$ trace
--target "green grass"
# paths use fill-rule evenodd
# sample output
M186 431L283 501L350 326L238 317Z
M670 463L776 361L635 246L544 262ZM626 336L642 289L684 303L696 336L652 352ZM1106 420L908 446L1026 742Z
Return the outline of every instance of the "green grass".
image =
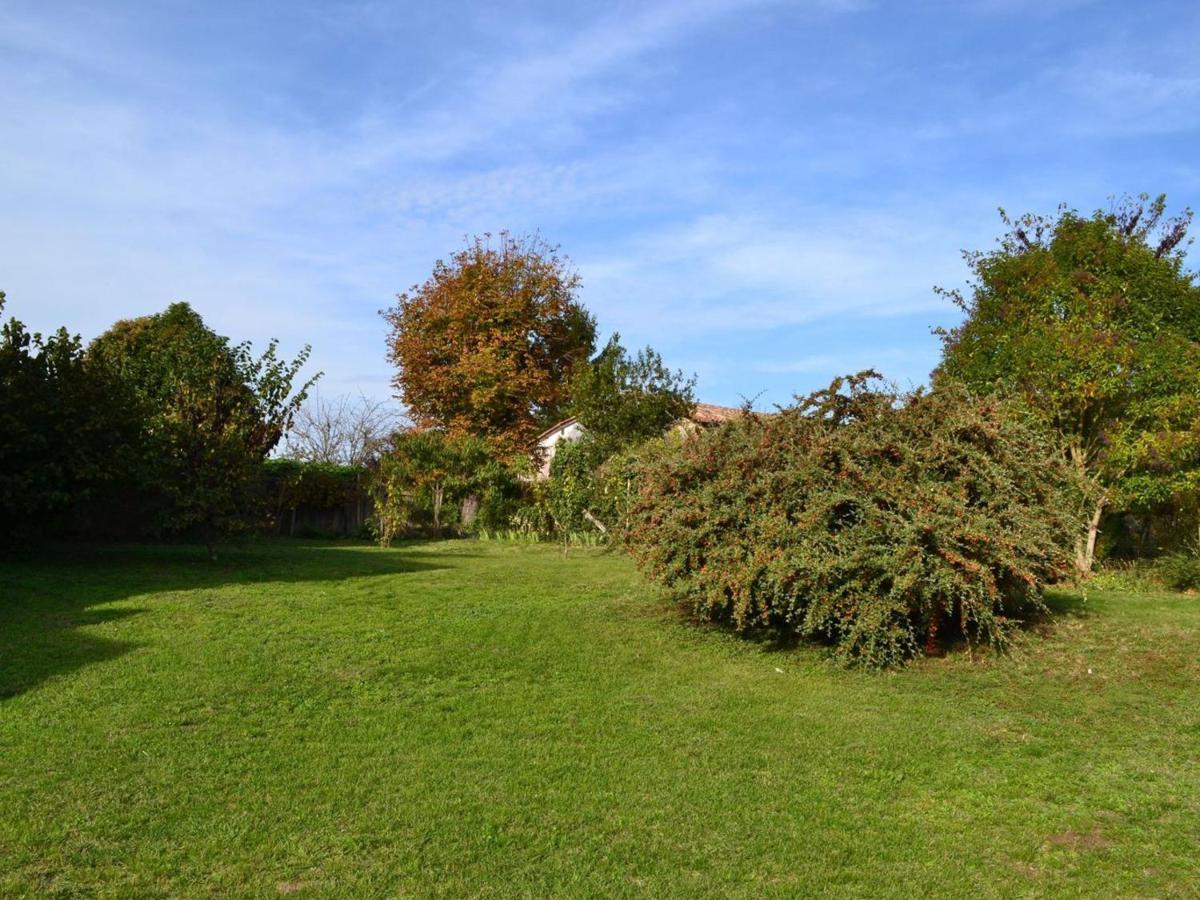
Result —
M820 649L779 650L685 622L640 582L627 560L598 552L463 541L382 550L349 544L271 543L230 550L213 566L194 548L65 549L22 563L0 563L0 895L499 896L1195 896L1200 869L1200 600L1176 595L1099 593L1055 598L1059 617L1044 635L1027 634L1008 658L951 656L883 675L837 669Z

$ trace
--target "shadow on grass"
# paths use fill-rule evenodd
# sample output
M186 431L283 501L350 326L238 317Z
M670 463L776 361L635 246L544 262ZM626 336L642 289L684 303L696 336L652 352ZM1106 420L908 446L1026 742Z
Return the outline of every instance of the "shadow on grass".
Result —
M1095 610L1088 605L1083 594L1067 590L1052 590L1046 592L1045 601L1049 611L1049 617L1043 617L1043 621L1058 618L1071 618L1076 619L1089 617L1095 614Z
M119 657L139 646L136 642L111 640L81 632L75 629L127 618L143 611L139 609L100 610L69 609L64 606L55 606L52 620L40 615L0 616L0 702L19 695L39 685L48 678Z
M756 649L763 654L794 654L800 652L810 652L827 661L836 661L836 644L834 640L817 636L807 636L777 628L758 626L740 630L728 621L711 621L695 614L678 603L655 607L656 616L673 621L698 634L719 634ZM1084 595L1067 587L1047 591L1044 596L1045 612L1028 612L1012 621L1016 631L1045 638L1053 633L1056 625L1065 621L1093 618L1099 613ZM886 666L878 671L894 670L922 658L964 657L975 660L987 657L1005 657L1008 651L985 642L972 641L954 626L954 619L943 620L937 643L931 648L923 646L918 654L899 666Z
M0 702L24 693L52 677L119 657L140 646L134 642L111 639L79 630L131 618L147 610L139 607L108 608L112 604L145 594L219 588L223 586L262 583L317 582L392 575L443 568L447 558L412 545L388 551L350 544L271 540L228 548L216 562L209 562L205 548L185 545L68 545L45 548L18 559L0 559Z

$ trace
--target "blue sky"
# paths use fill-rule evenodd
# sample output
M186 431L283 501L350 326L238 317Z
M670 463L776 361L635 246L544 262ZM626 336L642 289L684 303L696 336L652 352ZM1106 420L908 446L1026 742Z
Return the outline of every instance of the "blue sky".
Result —
M324 393L390 393L379 310L477 231L539 231L569 254L583 277L582 297L606 333L618 329L630 347L650 343L673 365L698 374L700 398L724 404L755 396L763 408L870 364L903 384L923 382L939 351L929 327L955 320L931 287L965 282L959 249L988 247L1000 231L995 209L1050 211L1062 200L1087 211L1124 192L1167 192L1173 208L1200 205L1200 4L1069 0L942 2L710 0L627 3L56 3L0 1L0 288L9 293L8 311L40 329L64 324L90 338L114 321L187 299L221 332L260 343L277 335L289 351L311 342Z

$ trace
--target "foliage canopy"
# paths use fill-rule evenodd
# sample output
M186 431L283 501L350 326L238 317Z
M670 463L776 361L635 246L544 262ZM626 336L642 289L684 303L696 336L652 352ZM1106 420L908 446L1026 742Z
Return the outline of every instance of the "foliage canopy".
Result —
M0 520L0 538L13 539L19 534L27 537L49 526L55 514L80 505L120 473L123 461L119 450L129 442L137 426L118 384L94 367L87 366L80 339L61 328L47 337L29 331L14 317L0 326ZM0 313L6 296L0 291Z
M390 327L387 354L398 370L393 383L418 428L440 428L453 435L471 434L485 437L499 457L526 453L537 433L560 416L566 405L571 373L591 355L596 323L575 297L580 279L557 250L537 237L518 238L502 232L494 245L489 235L478 237L446 262L439 259L429 280L398 296L396 305L382 313Z
M615 333L595 359L585 366L578 367L572 381L570 411L576 416L604 455L662 434L670 424L688 415L695 406L694 386L696 378L686 379L681 371L672 371L665 366L660 355L650 347L644 348L632 357L620 343L620 335Z
M212 552L215 537L239 524L261 462L277 444L316 378L310 380L293 393L293 382L310 353L307 347L291 362L279 358L274 340L260 357L254 357L247 342L235 345L206 326L200 316L186 303L174 303L162 313L119 322L88 346L90 363L112 374L123 384L144 425L135 465L137 487L148 496L154 530L168 533L198 528Z
M959 327L941 333L945 353L935 377L962 380L977 392L1012 393L1023 398L1059 436L1065 453L1081 471L1099 480L1105 488L1090 515L1090 536L1080 547L1079 567L1089 569L1102 510L1143 509L1166 502L1193 503L1200 481L1200 291L1194 275L1184 270L1183 246L1192 212L1167 219L1164 196L1152 201L1144 195L1086 217L1062 206L1055 216L1002 217L1007 230L994 251L964 254L974 276L969 295L944 291L967 316Z

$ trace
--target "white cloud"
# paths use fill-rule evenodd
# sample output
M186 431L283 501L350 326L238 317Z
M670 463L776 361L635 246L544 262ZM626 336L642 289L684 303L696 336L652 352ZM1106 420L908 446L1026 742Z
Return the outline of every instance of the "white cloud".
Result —
M747 331L766 330L838 316L888 317L944 308L932 290L935 284L959 284L964 274L958 243L972 230L949 220L944 209L913 205L902 211L846 213L809 209L803 223L725 214L705 215L689 223L638 237L606 257L580 261L589 303L620 331L642 332L649 317L666 332Z
M446 51L446 64L419 66L398 57L396 77L366 84L334 121L287 114L292 98L269 96L274 58L244 55L217 81L209 58L176 56L140 31L141 18L105 6L0 8L0 117L13 124L0 148L0 276L13 312L43 328L65 321L88 335L123 317L189 298L221 331L259 341L275 333L293 348L311 339L330 380L386 394L382 325L373 314L473 231L541 227L579 263L587 301L603 323L636 342L737 333L762 335L840 316L855 321L943 311L931 285L962 282L959 247L986 247L995 233L994 206L1050 208L1076 184L1107 175L1071 169L1063 140L1194 130L1200 85L1192 58L1179 47L1146 60L1154 75L1107 47L1067 52L1050 68L1032 69L1013 83L976 80L965 63L952 87L925 79L921 102L883 110L862 101L861 92L907 90L913 76L859 34L851 45L875 50L845 66L799 57L771 77L808 86L788 95L797 106L753 117L730 99L695 102L661 122L634 115L650 100L670 99L683 45L746 25L747 13L760 7L834 17L867 9L861 2L673 1L620 5L582 24L570 8L548 25L496 8L474 31L489 31L485 46L466 40ZM366 1L315 25L309 38L393 34L399 47L438 22L440 12ZM1029 160L1027 181L990 171L975 174L977 192L916 196L946 158L965 167L998 146ZM828 353L805 353L759 361L763 373L817 373ZM717 378L723 365L685 350L697 372ZM230 71L245 77L245 95L228 92ZM594 139L614 122L618 138Z

